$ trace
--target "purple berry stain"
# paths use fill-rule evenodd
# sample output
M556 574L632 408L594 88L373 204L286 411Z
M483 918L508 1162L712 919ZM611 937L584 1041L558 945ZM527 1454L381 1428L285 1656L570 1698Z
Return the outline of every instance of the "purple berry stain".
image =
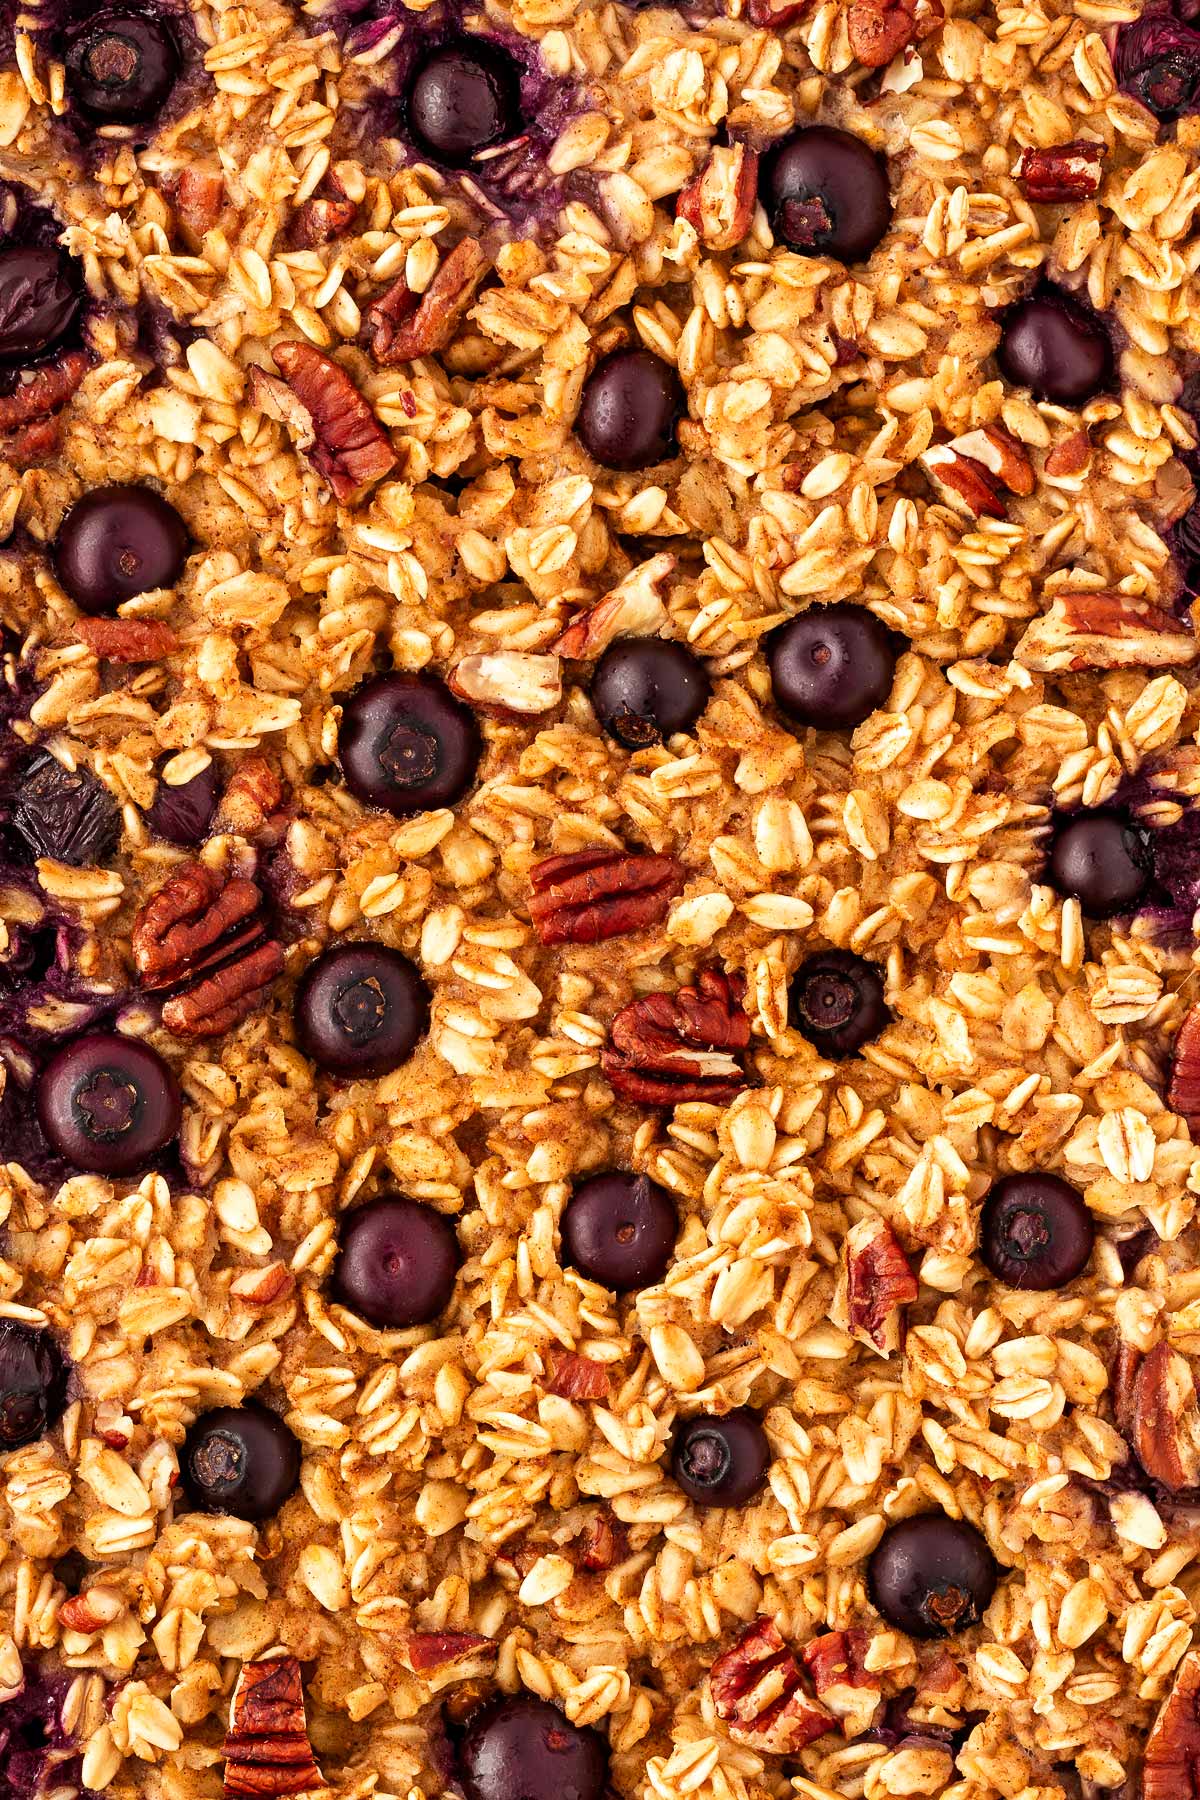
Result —
M57 1791L76 1792L86 1800L92 1791L82 1787L82 1764L79 1748L63 1725L63 1707L75 1676L69 1673L40 1669L28 1661L24 1669L25 1682L19 1693L0 1704L0 1800L41 1800L41 1796Z

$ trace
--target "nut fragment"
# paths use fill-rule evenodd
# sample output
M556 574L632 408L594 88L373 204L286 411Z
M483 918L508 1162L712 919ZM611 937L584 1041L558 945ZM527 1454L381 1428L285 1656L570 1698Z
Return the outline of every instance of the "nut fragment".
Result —
M222 795L215 821L217 830L238 834L251 841L261 841L265 833L272 836L271 826L285 799L285 789L281 778L266 758L260 755L249 755L241 758Z
M500 714L535 716L552 710L562 699L561 663L556 655L537 655L518 652L472 654L459 662L451 673L449 685L456 694L481 710L493 709Z
M289 235L291 244L298 249L319 248L335 240L346 231L354 219L358 204L349 198L331 180L329 194L316 194L300 205L291 222Z
M546 1368L545 1387L548 1392L570 1399L607 1399L610 1391L610 1381L606 1366L582 1355L552 1346L545 1354Z
M275 345L272 355L284 379L280 381L258 368L250 369L251 393L262 409L285 425L340 501L349 501L390 471L398 458L371 408L342 367L309 344L289 341Z
M324 1786L308 1737L300 1664L293 1656L243 1664L231 1703L229 1731L222 1746L225 1759L224 1800L275 1800L281 1796L301 1794Z
M1093 197L1099 189L1104 155L1104 145L1093 140L1080 139L1048 148L1027 148L1022 151L1012 173L1026 196L1034 204L1055 204Z
M990 425L970 431L944 444L932 445L919 460L946 502L969 517L1004 517L1006 510L1001 488L1023 497L1032 494L1036 480L1034 468L1022 446L1002 428Z
M24 425L52 414L62 407L76 391L91 366L91 358L84 351L71 351L49 366L31 372L27 378L20 378L12 393L0 397L0 432L14 431Z
M161 1017L164 1027L181 1038L196 1039L220 1036L261 1008L284 965L283 951L275 940L268 940L163 1003Z
M760 1617L712 1665L708 1674L716 1714L727 1722L733 1740L773 1755L794 1755L833 1727L834 1719L824 1706L805 1691L799 1665L771 1618Z
M1192 1370L1188 1360L1164 1342L1157 1345L1143 1360L1134 1379L1134 1431L1133 1448L1146 1473L1176 1493L1196 1486L1200 1479L1200 1412Z
M1174 1043L1171 1074L1166 1103L1176 1113L1188 1120L1194 1136L1200 1133L1200 1002L1187 1012Z
M588 661L598 657L617 636L654 636L668 623L668 614L658 589L676 567L676 558L666 553L659 553L633 569L586 614L572 623L553 647L561 657Z
M162 661L173 654L179 648L175 631L163 621L97 617L81 617L73 627L77 638L84 643L101 659L128 664Z
M685 1101L729 1102L748 1085L748 1079L734 1053L744 1050L749 1044L749 1019L742 1007L744 984L742 977L711 969L702 971L695 986L682 988L674 995L658 993L630 1002L617 1013L610 1030L610 1042L600 1054L603 1071L617 1092L638 1104L672 1106Z
M495 1653L498 1647L495 1640L474 1632L415 1632L408 1635L405 1646L408 1665L414 1672L421 1673L483 1654Z
M531 869L530 915L542 945L593 943L655 924L665 916L672 898L683 888L683 868L673 857L641 855L601 847L550 858Z
M783 4L776 4L774 0L746 0L744 14L751 24L761 29L783 30L799 20L809 9L814 0L783 0Z
M865 1669L865 1656L871 1638L866 1630L855 1628L850 1630L826 1632L809 1642L801 1653L802 1660L811 1677L819 1700L842 1723L845 1736L856 1736L869 1727L881 1693L878 1678Z
M478 240L465 237L442 262L428 288L420 296L413 294L403 276L367 311L365 324L371 335L370 350L375 362L386 368L441 350L450 340L471 305L476 290L488 266L488 258Z
M1190 1650L1179 1664L1170 1690L1151 1728L1145 1747L1141 1789L1143 1800L1195 1800L1197 1767L1200 1762L1200 1651Z
M581 1537L572 1544L571 1552L579 1569L587 1573L604 1573L630 1554L628 1541L623 1525L606 1509L599 1509L590 1517Z
M847 14L847 30L852 53L860 63L869 68L884 68L913 40L916 23L916 0L854 0Z
M859 1220L847 1233L844 1242L846 1319L852 1333L873 1346L882 1356L889 1356L900 1348L903 1320L902 1308L917 1300L918 1283L890 1226L880 1217Z
M705 246L712 251L730 250L740 244L750 227L757 202L758 154L744 143L712 148L701 171L681 191L676 202L676 215L693 225Z
M218 223L225 203L224 177L221 170L193 162L178 175L172 198L175 212L186 240L194 247L198 247L205 234Z
M1057 596L1047 612L1030 623L1014 650L1014 661L1033 671L1051 673L1069 670L1172 666L1193 663L1200 654L1200 642L1177 619L1148 600L1114 592L1080 592Z

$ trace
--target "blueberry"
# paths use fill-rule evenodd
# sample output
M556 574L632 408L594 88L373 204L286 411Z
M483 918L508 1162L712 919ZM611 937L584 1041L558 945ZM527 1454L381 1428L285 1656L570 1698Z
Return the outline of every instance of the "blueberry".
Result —
M98 124L135 124L148 122L164 105L179 74L181 61L178 43L166 18L121 6L103 8L67 32L63 51L67 85L72 100L89 119Z
M80 1791L80 1763L63 1723L63 1707L75 1671L47 1672L27 1657L20 1691L0 1703L0 1800L38 1800L55 1793Z
M1060 288L1045 287L1008 308L1002 317L1000 343L997 355L1002 374L1012 385L1030 388L1036 398L1065 406L1081 406L1110 383L1113 373L1112 349L1106 331L1093 313Z
M866 261L887 232L892 216L886 161L859 138L831 125L800 128L782 141L767 160L760 187L775 235L790 248L804 255L826 255L848 264Z
M1085 916L1101 919L1134 909L1147 891L1154 871L1146 835L1135 830L1121 813L1099 807L1070 815L1056 824L1047 861L1047 876L1060 893L1077 898Z
M85 769L67 770L54 756L44 752L31 762L20 780L12 820L13 829L36 859L45 857L77 867L100 865L115 848L120 835L120 813L108 790Z
M639 470L677 455L676 425L686 409L685 392L675 367L645 349L618 349L601 358L584 383L575 431L586 452L600 465L615 470Z
M1007 1177L993 1184L984 1203L980 1221L980 1255L995 1278L1013 1288L1042 1291L1063 1287L1083 1271L1091 1256L1095 1233L1091 1214L1077 1190L1061 1178L1046 1174L1033 1173Z
M188 555L189 539L184 521L168 502L151 489L137 486L108 486L88 492L70 509L61 525L52 550L55 571L63 588L81 610L92 615L113 612L120 604L144 592L175 585Z
M695 1416L681 1422L675 1429L671 1450L671 1474L684 1493L700 1508L743 1506L764 1488L772 1458L769 1442L757 1415L749 1408L740 1408L719 1417Z
M73 325L82 303L82 289L70 258L59 249L15 246L0 250L0 360L10 364L39 356L61 341Z
M589 691L593 709L606 734L628 749L633 750L660 743L677 733L689 731L706 707L712 689L703 663L681 643L657 638L619 638L603 653L594 670Z
M891 1624L911 1636L924 1639L946 1637L977 1622L990 1602L998 1579L996 1563L983 1536L969 1524L936 1512L912 1517L889 1527L873 1552L868 1565L868 1591L875 1606Z
M893 638L881 621L864 607L847 602L812 607L770 633L765 644L774 700L787 717L796 723L826 730L849 730L860 724L889 697L897 657Z
M364 941L337 945L324 951L305 970L295 991L294 1016L297 1040L303 1052L322 1069L349 1079L384 1076L408 1059L429 1024L429 993L417 969L401 952L379 944Z
M823 1056L838 1060L851 1057L880 1034L892 1018L884 998L883 970L852 952L833 949L813 954L799 966L789 989L791 1023Z
M472 1716L458 1746L458 1772L468 1800L599 1800L607 1786L608 1760L604 1739L591 1727L575 1727L553 1703L529 1694L498 1698Z
M346 783L360 801L400 816L428 809L453 806L472 785L483 749L478 726L471 711L454 697L444 683L432 675L391 674L367 681L344 706L339 736L339 756Z
M1118 26L1113 61L1118 87L1146 107L1160 122L1169 123L1200 108L1200 31L1159 12Z
M180 1477L187 1500L198 1510L230 1514L246 1521L261 1522L275 1515L298 1486L302 1451L296 1437L278 1414L251 1399L240 1406L220 1406L201 1415L188 1430L180 1455Z
M675 1205L668 1191L644 1175L611 1170L588 1178L576 1186L562 1216L560 1229L564 1262L597 1283L620 1293L658 1284L669 1267L679 1226Z
M58 1423L67 1405L67 1368L59 1348L47 1330L4 1319L0 1323L0 1452L6 1452L34 1441Z
M404 98L404 111L409 131L420 153L457 169L470 165L479 153L511 139L521 130L520 67L508 52L488 39L456 40L431 49L414 67Z
M443 1312L452 1294L461 1255L453 1221L431 1207L403 1196L381 1197L342 1215L339 1228L339 1249L332 1276L331 1293L335 1301L381 1329L403 1328L430 1322Z
M185 783L170 787L160 778L153 803L145 814L146 824L153 835L177 846L192 847L201 843L207 834L216 808L220 784L216 766L211 761L202 771Z
M36 1086L36 1110L43 1131L52 1148L78 1169L109 1175L126 1175L142 1171L178 1133L181 1120L181 1096L175 1077L163 1060L145 1044L109 1031L84 1034L58 1051L43 1069Z

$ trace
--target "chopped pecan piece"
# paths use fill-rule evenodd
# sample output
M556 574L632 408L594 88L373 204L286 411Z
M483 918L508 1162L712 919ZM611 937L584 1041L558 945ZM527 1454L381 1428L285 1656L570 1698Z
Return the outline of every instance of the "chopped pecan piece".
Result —
M483 1654L493 1653L498 1649L495 1640L474 1632L415 1632L409 1634L405 1644L409 1666L414 1672L421 1673Z
M684 1101L729 1102L748 1085L748 1079L734 1053L747 1049L751 1026L742 1006L744 980L710 968L701 973L696 986L682 988L674 995L658 993L631 1002L621 1009L610 1027L610 1043L601 1052L602 1068L616 1092L641 1105L673 1106Z
M1046 149L1026 148L1021 152L1013 173L1027 199L1036 204L1055 204L1093 197L1099 189L1104 155L1104 145L1092 140L1081 139Z
M219 169L193 164L183 170L176 181L173 196L174 210L185 237L193 246L198 246L203 237L219 222L225 201L224 177Z
M134 922L131 940L135 965L147 990L176 990L163 1006L162 1019L167 1029L187 1038L218 1036L258 1007L284 964L282 950L276 941L268 939L261 915L261 894L256 884L242 877L227 881L199 861L191 861L181 866L141 909Z
M802 1651L802 1660L812 1679L818 1698L839 1719L867 1719L868 1725L880 1692L878 1679L865 1670L865 1656L871 1637L864 1629L827 1632L812 1640Z
M58 415L51 415L30 421L0 441L0 455L23 467L40 462L56 453L60 443L61 427Z
M1043 465L1044 473L1051 477L1073 476L1083 473L1090 461L1091 445L1088 433L1084 428L1068 435L1049 451Z
M12 393L0 397L0 432L15 431L33 421L42 419L60 409L75 393L91 365L91 358L84 351L69 351L54 363L31 372L27 378L20 380Z
M1135 667L1162 668L1194 662L1200 654L1200 642L1171 615L1148 600L1113 592L1060 594L1045 614L1031 622L1013 651L1015 661L1033 671L1049 673L1078 670Z
M282 383L257 367L251 370L251 389L260 407L285 425L340 501L349 501L389 472L398 460L385 431L345 370L310 344L290 341L275 345L272 355L283 377Z
M752 1748L776 1755L794 1755L833 1727L834 1719L824 1706L805 1692L799 1665L771 1618L760 1617L712 1665L709 1672L710 1689L718 1716L728 1723L731 1738Z
M1197 1771L1200 1766L1200 1651L1192 1649L1184 1656L1176 1671L1171 1688L1151 1728L1145 1747L1141 1786L1142 1800L1193 1800L1197 1792Z
M357 203L347 197L340 189L327 195L317 193L300 205L292 219L289 234L291 244L298 249L318 248L334 241L346 231L352 222L358 209Z
M1170 1109L1187 1120L1194 1136L1200 1135L1200 1003L1196 1003L1187 1013L1177 1034L1174 1045L1167 1103Z
M1143 1359L1141 1352L1121 1338L1117 1344L1109 1373L1109 1390L1114 1420L1118 1429L1128 1442L1133 1442L1135 1427L1136 1378Z
M798 21L810 8L813 0L783 0L783 4L776 4L774 0L746 0L744 15L754 26L764 29L783 30Z
M91 1635L114 1623L126 1607L121 1595L113 1589L97 1585L65 1600L58 1611L59 1622L65 1629L87 1635Z
M380 366L391 367L444 349L466 314L489 262L480 242L468 236L444 259L423 295L414 295L402 277L367 311L365 324L371 334L370 353Z
M97 657L120 663L133 664L163 660L178 649L178 639L173 629L163 621L98 617L83 617L77 621L74 628L77 638L88 646Z
M572 1399L607 1399L610 1391L610 1381L606 1366L584 1356L552 1346L546 1353L546 1390L561 1397Z
M1037 480L1033 466L1022 445L1001 427L990 425L972 430L944 444L932 445L919 460L946 502L970 517L988 516L1003 517L1006 510L1001 488L1024 497L1032 494Z
M668 613L659 591L660 586L675 568L676 558L666 553L659 553L633 569L587 613L573 622L553 647L564 659L589 660L598 657L617 636L654 636L668 623Z
M681 190L676 203L676 216L687 220L695 229L707 249L720 252L732 249L741 243L750 227L757 202L758 154L744 143L712 148L701 171Z
M259 840L269 829L274 817L283 805L286 797L284 784L267 759L259 755L248 755L240 760L222 796L216 817L216 829L225 832L236 833L250 840Z
M1200 1412L1192 1369L1187 1359L1163 1341L1144 1357L1133 1381L1133 1448L1145 1472L1175 1493L1196 1487L1200 1480Z
M466 656L452 671L449 682L451 689L478 709L493 711L501 715L536 716L552 710L562 699L561 663L556 655L537 655L518 652L499 652Z
M918 1283L890 1226L881 1217L861 1220L847 1232L844 1242L846 1277L846 1311L850 1331L871 1344L882 1356L890 1356L900 1347L904 1307L917 1300Z
M531 869L530 915L542 945L551 946L564 943L588 944L646 928L664 918L672 898L682 889L684 877L681 865L673 857L635 854L600 847L550 858Z
M324 1787L308 1737L300 1664L293 1656L243 1664L231 1703L230 1726L222 1748L225 1757L224 1800L272 1800Z
M853 0L847 16L847 29L852 53L861 64L870 68L885 68L911 42L915 34L917 13L916 0Z
M607 1509L598 1509L590 1518L582 1535L572 1547L578 1568L588 1573L603 1573L624 1559L629 1553L628 1541L623 1527Z

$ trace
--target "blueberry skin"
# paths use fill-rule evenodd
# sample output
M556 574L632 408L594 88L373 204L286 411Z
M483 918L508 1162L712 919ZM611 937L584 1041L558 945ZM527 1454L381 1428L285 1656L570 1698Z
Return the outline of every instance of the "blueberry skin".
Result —
M250 1399L241 1406L222 1406L204 1413L189 1427L180 1456L180 1479L186 1496L196 1510L229 1514L256 1524L274 1516L298 1486L302 1454L299 1442L279 1414Z
M67 1364L49 1331L6 1319L0 1321L0 1454L35 1441L59 1422L67 1404Z
M764 1488L772 1458L769 1442L756 1413L748 1408L739 1408L719 1417L698 1415L681 1422L675 1430L671 1450L671 1475L692 1503L702 1508L743 1506Z
M793 1025L822 1055L837 1061L851 1057L880 1035L892 1017L884 998L883 970L854 953L836 949L815 953L800 965L789 987L790 1018Z
M675 1204L667 1190L645 1176L622 1171L611 1171L587 1178L576 1186L561 1218L560 1231L564 1262L598 1283L621 1294L661 1282L670 1264L679 1227Z
M977 1622L992 1599L997 1579L997 1566L985 1539L973 1526L940 1513L928 1513L902 1521L888 1528L868 1563L868 1589L872 1602L890 1623L916 1639L945 1638Z
M1153 862L1145 835L1135 830L1121 813L1103 807L1068 815L1056 825L1047 860L1046 875L1059 892L1077 899L1085 916L1100 920L1134 909L1145 895L1153 876Z
M760 185L774 234L791 249L805 255L827 255L849 265L866 261L885 235L893 217L886 162L862 140L839 128L818 125L801 128L784 139L767 159Z
M1169 123L1200 108L1200 34L1193 27L1163 14L1151 14L1118 27L1112 62L1119 86L1153 113L1159 123Z
M606 1788L608 1773L607 1749L603 1737L591 1727L576 1727L554 1704L529 1694L500 1698L473 1715L458 1746L458 1772L468 1800L599 1800Z
M180 1088L169 1066L147 1045L111 1032L93 1032L77 1038L58 1051L45 1066L36 1084L35 1101L40 1126L52 1149L80 1170L109 1175L127 1175L142 1171L178 1134L182 1116Z
M794 723L824 730L851 730L859 725L885 702L891 690L897 657L893 636L870 610L846 601L810 608L768 634L765 645L774 698L781 711Z
M660 463L678 454L676 427L686 408L686 396L676 368L645 349L618 349L601 358L585 382L574 430L585 451L601 466L618 471L634 471Z
M457 168L468 167L479 153L515 137L522 127L520 104L520 67L507 51L488 39L454 40L431 50L415 67L402 104L410 135L420 152L435 161Z
M14 246L0 250L0 362L11 364L38 357L58 344L72 327L82 304L82 289L70 257L59 249Z
M1004 377L1015 386L1029 387L1037 398L1066 406L1081 406L1113 382L1112 347L1100 321L1062 289L1046 288L1010 306L1002 317L1002 332L997 358Z
M606 734L627 749L633 750L660 743L677 733L689 731L706 708L712 688L702 662L682 644L672 640L631 638L616 639L598 660L588 691L594 712Z
M993 1277L1016 1289L1046 1291L1064 1287L1084 1270L1091 1256L1096 1232L1091 1213L1077 1190L1063 1179L1049 1174L1034 1173L1007 1177L994 1184L986 1197L980 1219L980 1255Z
M375 678L360 686L344 707L339 736L339 758L347 786L363 804L382 808L398 816L456 804L474 783L483 744L474 715L433 675L392 674Z
M88 119L98 124L134 124L148 122L164 105L180 72L181 60L178 44L166 19L120 6L106 7L66 32L64 52L67 87L73 102Z
M55 572L64 590L81 610L93 616L113 612L123 602L153 589L173 587L182 571L190 548L187 528L177 511L153 489L136 486L110 486L92 490L75 503L64 519L51 551Z
M117 846L121 828L120 812L108 791L87 769L68 770L48 751L34 758L20 779L12 820L12 829L35 858L48 857L75 867L101 865Z
M375 1078L389 1073L409 1058L429 1024L429 996L425 983L413 963L398 950L369 941L335 945L313 960L300 978L293 1003L296 1037L302 1052L324 1070L349 1079Z
M185 783L171 787L160 779L153 803L144 816L152 834L180 847L198 846L207 835L216 809L219 791L219 777L215 764L210 762L201 772Z
M339 1228L339 1250L331 1281L332 1299L380 1329L399 1329L427 1323L440 1316L449 1301L462 1258L453 1221L431 1207L400 1195L377 1198L342 1216Z

